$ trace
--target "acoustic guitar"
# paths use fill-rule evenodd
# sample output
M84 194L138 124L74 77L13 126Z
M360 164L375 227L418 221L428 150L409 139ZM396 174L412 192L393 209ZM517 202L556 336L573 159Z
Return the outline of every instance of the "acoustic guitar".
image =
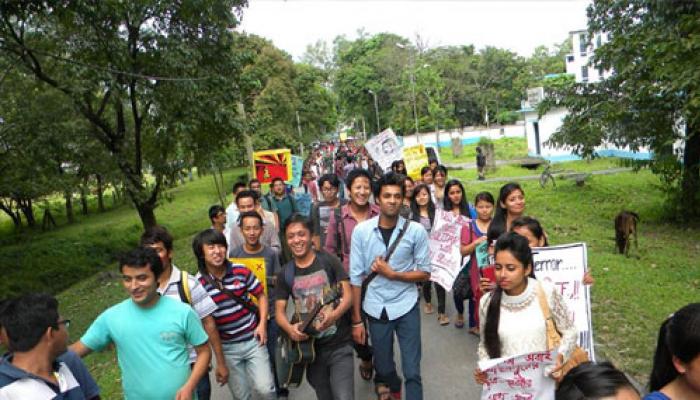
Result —
M293 340L287 335L285 331L280 329L279 335L277 339L275 354L275 368L279 384L284 388L293 387L297 387L301 384L305 370L307 365L313 362L315 358L315 352L314 347L315 339L312 335L306 340L298 342ZM301 320L300 331L308 334L308 329L316 316L323 307L337 300L341 295L337 287L333 287L314 308Z

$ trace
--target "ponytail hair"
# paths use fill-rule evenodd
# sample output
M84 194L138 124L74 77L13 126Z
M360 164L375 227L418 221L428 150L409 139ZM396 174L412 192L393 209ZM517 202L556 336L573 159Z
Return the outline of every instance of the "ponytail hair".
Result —
M687 364L700 355L700 303L691 303L675 313L663 322L659 331L658 341L653 363L649 386L651 391L658 391L678 377L679 373L673 363L673 357Z
M501 358L501 342L498 333L498 328L500 320L500 308L503 290L498 285L493 292L487 310L484 331L484 342L487 353L490 358ZM527 239L522 236L512 232L508 232L501 235L497 240L494 251L494 257L501 251L508 251L522 264L524 268L530 267L531 271L529 277L535 278L532 253Z

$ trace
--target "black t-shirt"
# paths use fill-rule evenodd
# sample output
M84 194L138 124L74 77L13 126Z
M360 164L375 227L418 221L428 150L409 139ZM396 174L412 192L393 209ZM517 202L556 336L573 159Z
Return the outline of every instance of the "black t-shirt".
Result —
M293 260L286 264L278 274L275 295L275 300L288 300L290 296L293 297L295 314L293 318L294 323L305 317L323 297L330 290L331 286L349 278L338 258L333 255L323 252L316 252L316 257L310 266L305 268L298 268ZM322 332L315 332L314 327L319 318L318 314L315 322L311 324L309 329L311 334L316 337L315 345L331 348L345 344L351 341L349 313L345 313L341 318L336 321L335 325ZM285 278L285 269L294 267L294 278L291 289ZM336 307L339 300L327 307ZM321 312L329 312L329 308L324 307Z
M396 226L389 228L385 228L379 227L379 228L385 245L388 249L391 237L391 236Z

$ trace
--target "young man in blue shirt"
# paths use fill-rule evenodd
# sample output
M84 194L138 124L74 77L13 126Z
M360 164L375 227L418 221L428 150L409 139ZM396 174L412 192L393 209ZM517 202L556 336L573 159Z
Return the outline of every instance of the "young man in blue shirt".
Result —
M58 311L58 301L48 294L29 294L6 302L0 313L0 339L13 351L0 358L0 400L27 400L44 399L67 400L99 400L99 388L76 353L66 352L68 337L68 328L70 321L60 317Z
M375 197L380 209L380 214L357 225L352 234L350 258L350 278L354 299L352 318L352 336L357 343L365 343L366 332L362 319L362 311L367 315L369 332L374 350L377 390L380 399L401 398L401 380L396 371L393 350L394 335L398 336L407 400L422 400L423 394L420 371L421 349L419 299L416 282L428 281L430 274L430 266L428 252L428 237L425 229L418 222L406 221L399 213L404 195L403 176L388 172L379 179L375 188ZM364 300L361 297L363 279L375 271L377 276L368 284ZM400 239L388 262L384 259L388 250L399 237Z
M158 281L163 269L161 261L157 253L152 248L138 248L123 255L120 260L120 270L124 287L130 293L130 298L104 311L93 323L79 341L70 346L80 357L99 350L114 342L116 346L118 360L122 375L122 384L125 399L176 400L191 400L197 384L208 371L211 355L207 335L197 315L190 306L168 297L162 297L157 293ZM188 344L194 347L196 358L194 365L190 366L188 351Z

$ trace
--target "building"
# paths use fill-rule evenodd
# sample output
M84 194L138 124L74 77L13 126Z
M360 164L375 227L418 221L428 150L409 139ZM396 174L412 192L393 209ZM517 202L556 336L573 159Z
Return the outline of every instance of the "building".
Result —
M521 110L525 123L525 130L528 146L528 155L533 156L538 156L554 162L581 159L568 149L558 149L547 145L546 143L562 124L563 120L568 114L568 109L561 107L551 109L543 116L538 116L537 105L543 100L545 95L543 87L527 89L527 98L521 102ZM610 77L614 72L593 67L591 61L596 49L608 41L608 34L595 34L591 39L587 30L577 30L570 32L573 52L565 57L566 74L573 75L577 83L595 83ZM638 152L633 152L628 148L622 148L607 144L595 149L598 155L604 157L615 157L639 159L648 159L652 157L648 149L642 149ZM554 77L557 74L544 77Z

